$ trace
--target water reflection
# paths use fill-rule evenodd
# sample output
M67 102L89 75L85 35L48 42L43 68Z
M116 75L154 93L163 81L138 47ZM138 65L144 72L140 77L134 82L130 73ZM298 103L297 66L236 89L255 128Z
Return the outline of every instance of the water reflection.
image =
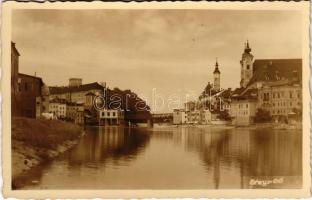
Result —
M235 172L240 175L240 188L262 188L257 185L253 186L249 184L251 179L270 180L275 177L284 177L287 181L283 187L301 187L302 163L302 134L298 131L280 131L268 129L257 129L253 130L245 129L224 129L216 128L200 129L196 131L197 128L181 128L173 131L173 138L181 143L185 144L188 151L197 151L203 161L208 173L213 172L214 188L218 190L221 179L231 182L230 179L235 177L235 173L227 174L228 177L221 177L221 174L225 173L239 167L239 172ZM276 185L272 185L271 188L275 188Z
M149 129L143 128L108 127L89 127L85 136L77 146L47 166L43 167L37 178L38 183L34 184L30 183L25 185L24 189L40 189L45 188L54 189L189 189L249 188L300 188L302 183L302 150L302 137L300 131L279 131L268 129L243 129L208 127L204 128L192 127L169 127ZM277 183L265 185L253 184L260 180L270 181L275 179L282 180ZM56 181L58 179L63 181Z
M70 151L68 157L69 163L69 167L81 167L81 165L85 165L92 166L92 163L99 163L104 164L109 161L113 161L114 165L118 165L127 163L136 158L137 155L142 152L148 143L149 143L150 135L146 129L131 128L119 127L88 127L87 131L86 129L87 136L83 138L77 147Z

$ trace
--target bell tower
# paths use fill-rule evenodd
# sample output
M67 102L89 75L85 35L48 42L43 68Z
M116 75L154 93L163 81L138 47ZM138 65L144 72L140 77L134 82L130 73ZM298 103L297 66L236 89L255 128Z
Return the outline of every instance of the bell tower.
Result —
M251 48L250 48L248 40L247 41L245 44L244 54L243 52L242 57L242 58L240 62L241 68L241 77L240 86L242 87L246 87L248 83L252 77L253 73L253 56L251 53Z
M219 91L220 89L220 72L218 66L218 62L216 58L215 69L213 73L214 79L214 83L213 88L215 91Z

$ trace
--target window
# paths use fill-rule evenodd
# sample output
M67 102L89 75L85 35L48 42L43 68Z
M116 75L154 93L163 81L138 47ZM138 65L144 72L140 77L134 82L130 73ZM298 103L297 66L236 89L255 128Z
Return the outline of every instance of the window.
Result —
M269 93L264 93L264 101L268 101L269 99Z
M248 108L248 104L246 104L246 108Z
M113 113L112 113L114 117L116 114L114 111Z
M110 112L107 112L107 116L110 116Z
M250 68L250 65L247 65L247 70L251 69Z
M102 112L102 117L106 116L105 115L105 112Z
M292 98L292 92L290 90L289 95L289 97Z
M27 91L28 89L28 84L26 82L24 85L24 90Z
M276 93L278 94L278 98L280 98L280 93Z

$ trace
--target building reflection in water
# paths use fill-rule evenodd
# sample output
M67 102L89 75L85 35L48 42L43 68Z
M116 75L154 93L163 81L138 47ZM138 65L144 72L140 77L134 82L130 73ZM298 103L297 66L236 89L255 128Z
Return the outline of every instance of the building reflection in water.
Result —
M177 142L185 145L188 151L195 151L199 153L208 173L212 173L212 177L214 181L214 188L217 189L220 187L220 181L223 181L222 188L233 188L233 181L237 180L239 174L240 184L240 188L256 188L260 185L250 185L250 180L273 180L274 178L283 177L283 183L288 185L291 188L300 188L302 180L302 136L300 131L290 131L284 130L280 131L269 129L258 129L254 130L246 129L229 129L225 130L216 128L201 129L195 128L187 128L177 129L173 131L173 139ZM280 187L280 185L271 185L266 187L276 188ZM232 172L233 168L237 170Z
M151 129L143 128L113 127L88 127L86 133L77 146L42 169L36 176L37 184L28 184L23 188L80 189L86 188L111 189L222 189L247 188L300 188L302 184L302 135L300 131L290 130L279 131L270 129L266 129L202 127L160 127ZM284 180L277 184L263 185L251 184L255 180L274 180L275 178Z
M128 165L131 160L135 159L138 154L142 152L148 143L149 143L150 135L147 131L148 130L140 129L123 127L119 127L89 127L86 131L87 134L78 145L77 147L72 150L69 154L69 167L79 167L82 165L87 165L90 167L97 167L99 163L102 165L108 162L112 162L113 165Z

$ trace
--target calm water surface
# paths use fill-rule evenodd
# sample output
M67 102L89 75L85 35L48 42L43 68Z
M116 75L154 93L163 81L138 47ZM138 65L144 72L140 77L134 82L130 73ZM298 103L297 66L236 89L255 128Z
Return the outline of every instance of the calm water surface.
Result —
M112 127L89 127L80 142L76 147L49 163L30 172L29 179L21 189L205 189L248 188L301 188L302 172L301 156L302 140L301 131L294 131L263 129L253 129L244 128L240 129L209 127L204 128L192 127L168 127L148 129L144 128ZM267 181L266 185L260 182Z

